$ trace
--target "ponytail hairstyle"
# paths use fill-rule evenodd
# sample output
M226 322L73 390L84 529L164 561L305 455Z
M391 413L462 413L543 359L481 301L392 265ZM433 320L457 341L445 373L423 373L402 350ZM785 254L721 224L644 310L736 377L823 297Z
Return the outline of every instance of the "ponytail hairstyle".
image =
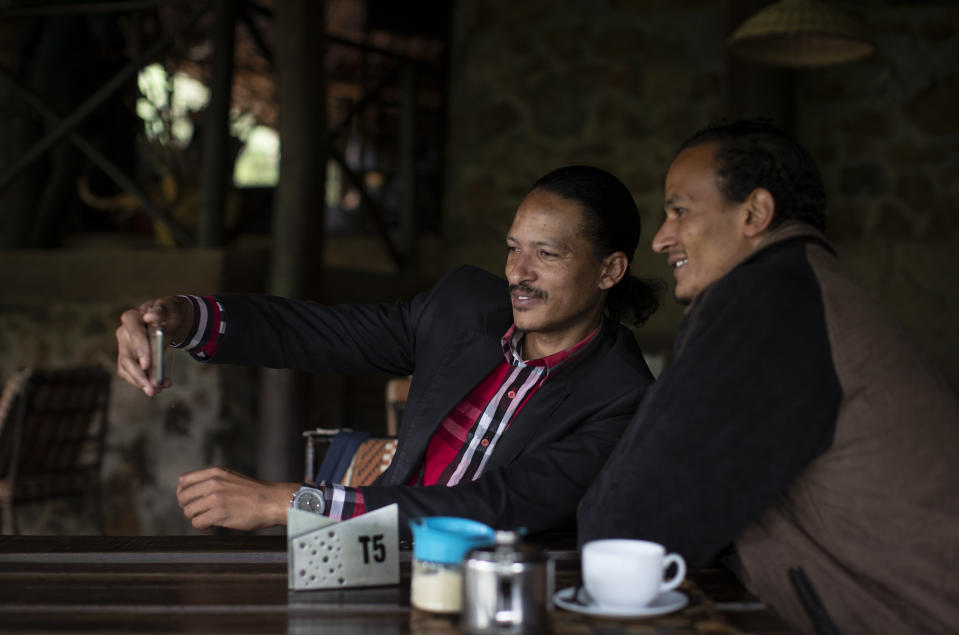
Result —
M630 192L620 180L606 170L585 165L572 165L554 170L539 179L528 191L543 190L579 204L583 211L582 233L594 247L596 257L602 259L619 250L626 255L629 265L623 278L608 291L605 303L605 313L615 322L625 321L638 326L643 324L659 307L665 284L658 279L641 279L632 275L631 267L641 234L640 215Z

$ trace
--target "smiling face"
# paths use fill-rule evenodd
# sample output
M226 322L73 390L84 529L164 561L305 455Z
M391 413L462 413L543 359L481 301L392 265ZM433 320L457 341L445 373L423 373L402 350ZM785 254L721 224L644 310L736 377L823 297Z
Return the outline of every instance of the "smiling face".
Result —
M706 288L727 273L752 252L755 244L743 231L749 220L748 203L735 203L727 201L717 187L714 163L716 144L709 143L687 148L676 157L667 173L665 185L665 220L652 242L653 251L666 255L675 277L675 298L682 303L689 303Z
M608 275L606 259L597 258L594 247L582 234L583 211L578 203L538 188L528 194L518 209L507 237L507 258L505 272L509 282L514 324L525 333L524 350L526 359L534 359L566 349L580 341L600 324L606 292L618 279Z

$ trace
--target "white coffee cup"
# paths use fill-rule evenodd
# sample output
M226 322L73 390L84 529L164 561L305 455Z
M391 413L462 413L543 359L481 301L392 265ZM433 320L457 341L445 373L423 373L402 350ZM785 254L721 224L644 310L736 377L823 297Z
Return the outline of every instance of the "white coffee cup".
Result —
M631 539L602 539L588 542L582 548L582 579L586 592L596 605L614 607L642 607L651 603L659 594L674 589L683 581L686 571L685 560L677 553L666 554L664 546L654 542ZM668 580L664 581L665 572L672 563L676 565L675 574Z

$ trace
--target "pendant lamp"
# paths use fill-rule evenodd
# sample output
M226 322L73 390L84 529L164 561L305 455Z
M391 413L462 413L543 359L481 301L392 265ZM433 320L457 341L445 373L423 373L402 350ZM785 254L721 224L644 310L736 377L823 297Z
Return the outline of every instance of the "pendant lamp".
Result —
M733 52L746 58L770 65L802 68L823 66L859 60L871 54L874 50L863 26L837 8L819 0L779 0L762 9L742 23L729 38L728 45Z

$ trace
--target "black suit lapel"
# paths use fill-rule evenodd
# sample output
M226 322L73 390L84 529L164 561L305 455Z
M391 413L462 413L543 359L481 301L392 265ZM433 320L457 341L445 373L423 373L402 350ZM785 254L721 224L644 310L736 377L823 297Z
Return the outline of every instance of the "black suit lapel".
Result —
M583 378L590 367L584 360L595 355L601 355L606 348L610 330L604 328L597 337L581 355L556 371L532 396L517 415L501 438L485 470L493 469L510 463L523 453L536 436L544 435L553 425L562 426L569 423L566 417L561 416L565 409L578 404L581 397L574 395L575 387Z
M429 441L444 418L504 359L498 335L468 331L460 334L448 347L442 360L433 376L432 384L426 387L412 409L408 405L403 415L401 441L406 448L391 467L392 476L389 480L393 483L405 482L419 466Z
M560 377L554 377L547 380L532 396L515 417L498 442L495 450L489 460L484 472L510 463L520 455L534 437L549 427L554 414L570 396L569 384Z

